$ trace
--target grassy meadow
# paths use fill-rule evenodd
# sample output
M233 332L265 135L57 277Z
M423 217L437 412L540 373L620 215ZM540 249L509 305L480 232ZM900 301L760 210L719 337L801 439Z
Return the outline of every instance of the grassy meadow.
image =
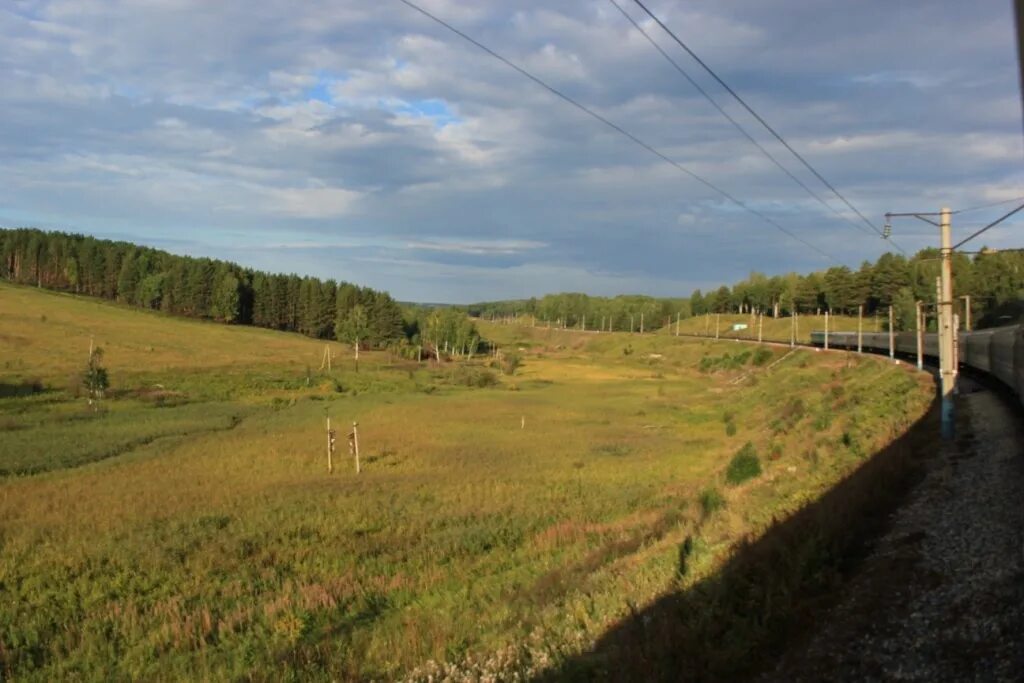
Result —
M513 376L501 375L486 356L463 362L416 363L363 352L358 373L343 346L333 343L333 371L319 370L325 344L297 335L178 319L70 296L0 283L0 680L329 680L532 675L580 652L618 621L663 594L713 573L735 543L822 494L920 416L932 399L931 379L881 359L652 334L600 334L480 324L484 337L524 360ZM74 389L87 359L90 337L104 349L112 390L94 411ZM325 416L340 429L334 473L326 472ZM358 420L363 472L356 474L343 436Z
M711 314L699 316L679 321L679 330L681 334L714 337L717 324L720 338L758 340L758 323L757 318L747 314ZM769 341L789 342L791 338L793 322L790 317L773 318L765 315L761 324L762 340ZM811 331L823 331L825 327L825 315L801 314L797 319L795 334L796 341L809 344ZM829 317L828 325L830 331L856 331L858 323L857 316L835 315ZM885 320L869 315L862 320L863 332L884 331ZM657 333L674 334L676 326L674 319L668 326L661 327ZM734 331L730 328L735 324L747 324L747 329Z

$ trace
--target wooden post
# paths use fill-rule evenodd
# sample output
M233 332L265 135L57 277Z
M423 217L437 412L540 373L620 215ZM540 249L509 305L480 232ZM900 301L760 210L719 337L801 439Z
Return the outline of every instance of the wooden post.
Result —
M645 313L641 312L640 319L640 334L644 334L644 314Z
M635 319L633 314L631 314L630 317L630 333L632 334L634 331L634 325Z
M330 418L328 414L326 418L327 436L327 468L329 473L333 473L333 462L332 458L334 450L335 435L331 428Z
M352 441L354 450L355 464L355 470L358 475L361 470L360 465L359 446L357 422L353 422L352 429Z
M758 342L761 343L763 339L763 322L764 314L760 313L758 317Z
M791 313L791 326L790 324L791 337L790 344L791 348L795 347L795 309Z
M680 312L677 311L676 327L675 332L675 336L679 337L680 329Z
M705 327L705 336L709 336L710 318L710 314L706 312L705 317L706 324Z
M719 339L720 333L720 314L716 313L716 321L715 340Z
M824 349L827 350L829 349L829 309L826 309L825 314L825 322L824 345Z

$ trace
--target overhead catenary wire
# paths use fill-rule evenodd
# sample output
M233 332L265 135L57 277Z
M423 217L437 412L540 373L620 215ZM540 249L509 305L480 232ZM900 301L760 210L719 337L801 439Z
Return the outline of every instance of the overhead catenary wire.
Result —
M835 207L830 204L784 165L768 150L759 142L704 89L679 63L661 47L647 31L615 0L608 0L656 50L741 134L778 168L820 204L835 214L846 223L855 229L866 234L874 234L873 232L852 221L846 217Z
M1004 215L981 228L956 244L951 248L954 250L977 237L993 227L1001 223L1008 218L1014 215L1024 209L1024 204L1022 204Z
M559 98L612 129L693 179L702 184L731 203L771 225L783 233L830 261L837 262L834 257L797 235L768 216L750 206L715 184L687 168L637 136L544 81L464 32L428 11L410 0L398 0L398 1L447 29L535 83Z
M994 207L1006 204L1020 202L1024 201L1024 195L1010 199L1002 200L958 210L951 212L953 214L961 214Z
M759 114L705 62L640 0L633 1L654 21L717 82L740 104L807 169L820 181L841 201L860 218L862 222L885 239L889 240L897 250L906 255L906 252L890 239L858 209L831 183L798 152Z

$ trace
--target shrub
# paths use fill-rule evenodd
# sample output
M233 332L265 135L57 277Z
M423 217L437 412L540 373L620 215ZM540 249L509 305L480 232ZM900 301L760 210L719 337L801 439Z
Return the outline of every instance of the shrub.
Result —
M689 560L694 551L694 541L692 536L687 536L683 543L679 546L679 557L678 572L679 576L684 577L686 576L689 570Z
M755 449L751 442L747 442L734 456L730 462L726 471L726 481L731 485L738 485L761 474L761 465Z
M715 488L711 487L705 489L700 493L699 498L702 514L705 519L709 517L717 511L725 507L725 500L721 493Z
M452 383L463 386L482 388L492 387L498 385L498 376L492 371L482 367L464 366L459 366L452 372L451 379Z
M509 375L514 375L515 371L522 365L522 358L516 353L510 353L502 355L501 359L501 369L504 374Z
M733 436L737 433L737 428L734 422L730 421L725 423L725 429L727 436Z
M759 367L765 365L772 359L773 355L772 351L764 347L760 347L754 354L752 360L752 364Z

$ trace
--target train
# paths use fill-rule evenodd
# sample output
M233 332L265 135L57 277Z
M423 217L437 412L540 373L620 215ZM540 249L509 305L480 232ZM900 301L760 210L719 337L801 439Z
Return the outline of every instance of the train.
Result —
M984 373L998 380L1014 393L1018 401L1024 403L1024 325L1018 324L958 333L958 360L961 367ZM888 332L876 333L866 333L861 334L863 350L887 355L890 351L890 336ZM916 357L917 350L916 332L897 332L894 336L894 353L903 356ZM828 344L830 348L857 349L858 332L828 332ZM938 360L938 334L926 333L923 340L923 356ZM825 331L813 331L811 335L811 344L823 348L825 341Z

